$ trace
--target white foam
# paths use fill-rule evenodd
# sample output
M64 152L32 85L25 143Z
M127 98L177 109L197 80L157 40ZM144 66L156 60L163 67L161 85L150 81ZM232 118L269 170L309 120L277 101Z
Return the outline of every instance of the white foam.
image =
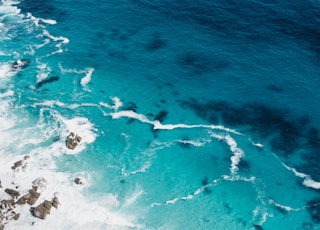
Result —
M65 126L65 128L62 133L62 137L66 138L72 131L82 137L82 139L80 143L76 148L75 150L70 150L66 151L66 153L71 154L75 154L80 152L84 150L86 145L94 142L96 138L96 134L95 133L96 129L94 128L92 123L86 118L82 117L75 117L71 119L67 119L57 114L56 116Z
M37 69L38 67L37 73L36 80L37 78L37 83L41 82L42 81L47 78L49 74L51 71L50 67L45 63L38 63Z
M233 154L233 156L231 156L231 174L235 174L238 170L238 167L237 167L241 159L244 155L244 152L238 147L236 142L230 135L226 135L225 137L225 141L230 148L230 149Z
M30 18L36 27L45 27L39 23L42 22L46 24L52 25L57 24L56 20L50 19L45 19L37 17L34 17L29 11L26 15L27 18Z
M311 177L311 176L297 171L295 168L292 168L288 166L282 162L281 163L287 170L292 171L295 175L296 176L301 178L305 180L303 180L303 185L307 187L310 187L316 189L320 189L320 182L314 181Z
M51 56L57 54L57 53L61 53L63 52L62 45L69 43L69 39L65 37L61 36L54 36L50 34L47 30L44 30L42 34L44 36L50 39L55 42L57 42L58 43L54 46L58 49L57 50L52 52L52 53L47 55L47 56Z
M86 72L86 75L81 79L80 83L84 88L91 80L91 79L94 69L92 68L88 68Z
M138 169L130 172L125 172L125 168L122 169L122 175L125 177L129 177L127 176L134 175L139 173L143 173L147 171L151 166L151 162L149 161L148 161Z
M33 217L29 211L30 205L18 205L16 211L21 214L18 221L11 221L5 226L9 229L25 229L31 227L38 230L43 229L79 229L85 227L91 229L127 229L136 227L133 223L135 217L121 214L115 210L119 210L120 203L113 194L106 194L90 200L83 194L84 189L89 187L91 183L91 177L89 172L77 172L73 174L61 172L57 172L54 157L67 152L63 136L66 133L70 130L77 132L82 135L84 144L93 142L95 137L93 125L85 118L77 117L73 119L68 119L63 117L58 113L47 108L43 108L40 112L40 118L37 125L27 128L21 128L13 126L10 130L5 130L3 126L0 127L0 132L1 136L0 143L2 148L0 150L0 174L3 187L15 188L17 185L22 195L26 194L32 185L37 185L41 194L35 206L46 200L51 200L54 196L58 197L60 204L57 210L53 208L45 220L41 220ZM23 170L19 169L13 171L11 168L12 164L24 158L22 154L26 154L30 156L29 160L25 160L28 164ZM41 143L52 137L57 134L62 137L60 141L53 142L48 146L41 147ZM48 112L50 112L50 116L56 119L57 124L50 126L46 123ZM25 147L29 143L34 142L35 139L37 143L31 151L26 152ZM72 181L79 176L84 180L84 185L77 185ZM127 201L126 206L139 198L139 192ZM11 146L15 146L14 154L7 151ZM10 198L1 190L1 198ZM78 152L85 148L79 148Z
M289 206L282 205L278 203L277 204L274 200L270 199L269 202L269 204L273 205L288 212L293 211L298 211L302 209L300 208L296 209Z
M167 130L171 130L180 128L184 129L203 128L218 130L219 130L236 134L241 135L243 135L242 134L232 129L227 128L223 126L217 125L196 125L176 124L165 124L167 125L162 124L157 120L152 121L148 119L145 115L141 114L139 114L131 110L125 110L123 111L116 112L109 114L114 119L118 119L123 117L132 118L141 121L141 122L153 125L153 128L156 129Z

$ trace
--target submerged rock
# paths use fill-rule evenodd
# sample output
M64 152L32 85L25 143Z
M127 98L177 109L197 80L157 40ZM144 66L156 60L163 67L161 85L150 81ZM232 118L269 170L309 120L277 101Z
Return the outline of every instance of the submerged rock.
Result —
M73 150L73 148L74 150L76 146L81 142L82 138L83 137L78 136L78 135L73 133L72 131L68 136L66 142L67 149L68 148Z

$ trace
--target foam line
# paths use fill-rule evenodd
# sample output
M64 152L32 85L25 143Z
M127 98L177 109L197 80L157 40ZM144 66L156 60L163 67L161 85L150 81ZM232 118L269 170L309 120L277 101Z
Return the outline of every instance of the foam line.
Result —
M94 69L92 68L88 68L86 72L86 75L81 79L80 83L84 88L91 80L91 79Z
M146 172L151 166L151 164L148 160L145 164L138 169L134 171L126 173L125 170L125 168L122 168L122 175L125 177L129 177L127 176L134 175L139 173L143 173Z
M204 191L209 187L214 186L215 186L222 180L219 178L212 181L212 182L206 185L202 186L199 188L194 192L193 193L182 197L178 197L171 200L168 200L162 203L156 202L152 203L151 206L151 207L158 206L168 205L175 204L177 201L184 200L184 201L193 199L196 196L200 194Z
M35 17L29 12L28 12L26 16L28 18L30 18L37 28L38 27L43 27L43 25L40 25L39 22L42 22L46 24L53 25L57 24L56 20L50 19L46 19Z
M273 205L288 212L293 211L299 211L305 208L306 207L300 208L293 208L289 206L282 205L278 203L271 199L269 200L269 204Z
M303 180L303 185L307 187L310 187L316 189L320 189L320 182L314 181L311 177L311 176L297 171L295 168L292 168L288 166L282 162L280 163L288 170L293 172L295 176L299 177L305 180Z
M123 111L116 112L110 114L113 119L118 119L123 117L132 118L141 121L141 122L153 125L153 128L157 130L157 129L164 130L171 130L181 128L186 129L201 128L205 128L223 131L240 135L244 135L232 129L226 128L224 126L216 125L196 125L176 124L167 124L165 125L156 120L152 121L142 114L139 114L131 110L125 110Z
M113 103L113 105L110 105L103 102L98 103L103 107L114 110L115 111L117 111L119 108L123 106L123 104L119 98L117 97L112 97L111 99Z
M238 147L236 142L230 135L226 135L224 138L224 139L226 143L230 148L230 149L233 154L230 159L231 159L231 170L230 168L231 174L235 174L238 170L238 167L237 167L240 161L244 154L244 152Z

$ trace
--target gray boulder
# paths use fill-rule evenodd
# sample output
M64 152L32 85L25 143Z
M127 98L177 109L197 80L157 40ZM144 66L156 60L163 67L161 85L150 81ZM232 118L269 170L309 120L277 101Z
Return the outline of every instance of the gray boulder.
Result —
M11 189L7 189L9 188L5 189L5 192L8 194L14 199L20 196L20 194L17 190Z
M51 206L52 208L52 203L49 201L45 200L45 201L36 207L31 207L30 209L30 213L31 211L32 215L41 219L45 219L48 214L50 214Z

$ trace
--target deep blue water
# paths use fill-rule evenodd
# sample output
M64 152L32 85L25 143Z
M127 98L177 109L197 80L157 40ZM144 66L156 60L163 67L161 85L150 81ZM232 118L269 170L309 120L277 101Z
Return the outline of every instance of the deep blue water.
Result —
M164 229L318 229L320 221L320 168L318 161L320 146L319 120L320 52L320 1L193 1L189 0L173 1L80 1L29 1L14 2L2 0L0 4L0 110L1 164L0 177L3 185L13 182L26 190L40 174L48 182L41 196L42 201L57 193L62 205L44 221L31 218L27 207L21 207L21 220L7 224L7 229L29 229L35 220L34 229ZM83 137L82 143L73 151L65 148L64 140L71 131ZM26 170L12 173L9 165L27 154L31 157ZM28 60L22 69L14 70L11 66L18 60ZM73 179L80 176L85 183L81 186L75 186Z

